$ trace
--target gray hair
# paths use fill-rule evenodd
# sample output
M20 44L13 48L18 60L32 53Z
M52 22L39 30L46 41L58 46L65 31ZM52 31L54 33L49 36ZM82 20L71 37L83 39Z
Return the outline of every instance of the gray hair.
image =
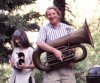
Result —
M59 9L55 6L52 6L48 7L45 13L46 18L47 16L47 11L51 9L54 9L56 11L60 18L61 18L61 13Z

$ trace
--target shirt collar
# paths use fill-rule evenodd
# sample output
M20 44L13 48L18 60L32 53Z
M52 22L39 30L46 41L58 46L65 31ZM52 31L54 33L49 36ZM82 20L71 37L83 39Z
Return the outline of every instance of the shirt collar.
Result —
M54 26L51 24L50 23L51 28L52 28L56 29L60 28L61 24L60 22L59 25L55 28L55 26Z

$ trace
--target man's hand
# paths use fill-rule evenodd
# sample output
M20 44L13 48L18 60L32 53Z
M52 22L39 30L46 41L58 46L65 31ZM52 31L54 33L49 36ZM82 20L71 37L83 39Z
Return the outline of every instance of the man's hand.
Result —
M55 49L53 53L54 53L54 54L58 60L63 61L62 52L56 49Z

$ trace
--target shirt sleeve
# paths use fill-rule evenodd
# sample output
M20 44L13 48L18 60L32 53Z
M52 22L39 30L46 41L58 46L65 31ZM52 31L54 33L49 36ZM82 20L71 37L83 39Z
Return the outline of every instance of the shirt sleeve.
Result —
M46 29L43 27L41 27L38 35L37 42L38 40L41 41L39 40L46 41Z
M11 58L11 60L15 61L15 57L14 56L16 52L16 48L15 48L12 53Z
M11 60L13 62L16 67L17 67L18 57L16 53L17 51L17 49L15 48L12 53Z
M32 63L32 57L34 50L32 47L29 47L29 51L28 49L30 58L30 63Z
M68 26L66 29L68 34L72 33L74 31L72 26Z

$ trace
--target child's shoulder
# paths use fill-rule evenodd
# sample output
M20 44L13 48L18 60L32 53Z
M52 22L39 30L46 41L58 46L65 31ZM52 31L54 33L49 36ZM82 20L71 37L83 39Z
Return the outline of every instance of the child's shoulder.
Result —
M34 50L34 48L33 47L29 47L26 49L30 50Z

